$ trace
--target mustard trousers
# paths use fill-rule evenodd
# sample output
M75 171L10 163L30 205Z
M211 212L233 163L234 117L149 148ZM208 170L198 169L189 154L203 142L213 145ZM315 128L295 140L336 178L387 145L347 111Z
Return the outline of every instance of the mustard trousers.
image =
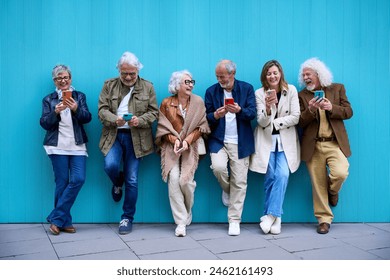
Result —
M327 142L316 142L315 150L311 160L306 163L311 179L312 186L313 200L314 214L320 224L324 222L331 224L334 217L333 213L329 205L328 196L328 192L334 195L339 192L348 175L349 164L347 159L340 149L338 145L337 141L329 141Z

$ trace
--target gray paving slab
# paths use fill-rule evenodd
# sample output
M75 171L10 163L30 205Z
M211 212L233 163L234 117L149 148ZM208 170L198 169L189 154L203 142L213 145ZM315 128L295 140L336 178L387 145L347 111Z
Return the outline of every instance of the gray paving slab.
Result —
M331 236L335 238L346 239L355 237L368 236L377 234L390 233L385 230L384 231L385 227L376 226L368 225L370 224L358 223L353 223L337 224L337 223L331 225L330 232Z
M353 246L343 245L341 246L331 247L315 249L296 252L294 254L298 256L304 260L378 260L382 258L374 254L365 251Z
M370 250L367 252L369 252L385 260L390 260L390 248L384 248L382 249L378 249Z
M250 249L233 252L217 254L218 258L225 260L236 260L234 259L243 260L297 260L300 258L294 255L279 247L271 244L266 247L257 249Z
M367 223L367 225L377 228L384 230L388 232L390 232L390 223Z
M183 250L173 251L158 253L142 255L138 256L143 260L218 260L219 258L208 250L204 248L197 248L195 249Z
M134 224L132 232L129 234L120 236L125 242L132 241L137 241L151 239L165 238L174 236L175 225L171 224ZM116 233L118 230L118 225L111 225L111 227Z
M386 233L381 233L354 237L344 238L340 239L342 240L346 243L353 245L364 250L382 249L390 247L390 233L384 232Z
M315 234L311 236L299 236L283 238L275 239L269 241L272 243L292 253L302 251L331 247L335 247L345 245L342 241L332 238L329 233L325 235Z
M162 253L174 251L193 249L198 249L203 247L193 239L188 236L186 237L173 237L153 239L134 241L127 242L128 246L139 256L142 255L158 253Z
M11 223L13 224L0 224L0 232L15 229L28 229L34 227L42 227L42 225L41 223L25 224Z
M109 251L94 253L89 253L87 254L60 258L63 260L139 260L139 259L133 252L128 249L120 249L122 250Z
M38 253L43 254L47 253L50 254L54 251L52 245L47 236L42 238L33 240L24 240L13 242L4 243L0 244L0 258L12 258L16 256L28 255Z
M80 241L94 239L108 238L116 236L112 229L106 224L74 224L77 232L73 234L61 232L60 234L56 236L52 235L49 231L49 225L46 223L45 228L51 241L53 244L67 242L76 241Z
M44 227L40 224L35 224L30 226L16 225L12 225L11 227L7 227L7 229L3 228L0 232L0 244L3 243L32 240L41 239L46 235Z
M219 254L224 253L240 251L254 249L264 248L269 246L269 242L260 236L250 235L245 236L246 235L232 236L227 236L222 238L206 240L199 241L200 244L215 254Z
M263 234L257 223L241 224L241 236L228 236L228 223L204 224L194 223L187 228L187 236L183 238L174 237L175 224L134 224L133 232L127 235L118 235L118 224L76 224L77 233L73 234L62 233L55 237L48 231L49 225L43 222L42 224L0 224L0 260L138 260L172 260L176 259L193 260L230 260L234 259L251 260L288 260L292 259L315 260L390 260L390 223L333 223L329 234L323 235L316 234L316 224L310 223L282 223L282 231L280 235Z
M188 226L187 233L194 239L198 241L211 239L222 238L226 237L228 232L228 225L227 223L225 224L192 224Z
M51 251L45 251L36 253L26 254L22 254L14 256L1 258L0 256L0 261L3 260L57 260L59 259L54 250L49 250Z
M58 255L60 259L67 257L83 255L98 253L105 252L110 252L118 250L127 250L129 249L125 242L116 236L115 237L94 239L86 240L82 240L66 242L58 243L53 244L54 248Z

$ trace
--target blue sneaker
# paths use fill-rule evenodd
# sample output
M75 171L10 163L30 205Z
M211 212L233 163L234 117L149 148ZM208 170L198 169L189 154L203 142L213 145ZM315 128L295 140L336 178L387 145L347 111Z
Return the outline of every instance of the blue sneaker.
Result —
M132 230L132 223L127 219L123 219L120 221L119 228L119 234L124 235L130 233Z
M119 202L121 200L122 196L123 193L122 188L124 181L124 173L121 171L119 174L119 182L118 186L114 185L112 187L112 195L113 199L115 202Z

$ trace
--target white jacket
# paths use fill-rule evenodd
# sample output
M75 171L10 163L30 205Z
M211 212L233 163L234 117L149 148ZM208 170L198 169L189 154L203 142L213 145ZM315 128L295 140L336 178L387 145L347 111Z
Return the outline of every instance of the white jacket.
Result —
M289 84L287 89L282 90L281 96L276 109L276 105L272 105L271 110L271 115L268 116L266 112L264 88L257 89L255 93L257 110L257 126L254 132L255 144L255 153L251 155L249 169L252 171L265 174L267 170L269 160L272 146L272 137L273 125L279 132L284 152L287 159L289 168L292 174L298 169L300 164L300 145L296 126L298 123L300 115L300 108L297 90L294 85ZM277 112L278 117L275 118Z

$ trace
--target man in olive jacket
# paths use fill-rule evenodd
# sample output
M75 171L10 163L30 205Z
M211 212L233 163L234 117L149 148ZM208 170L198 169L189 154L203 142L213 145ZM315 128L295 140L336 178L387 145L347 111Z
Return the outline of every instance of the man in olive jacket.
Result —
M122 194L122 186L125 182L125 192L123 206L123 212L119 226L119 234L126 234L131 232L135 212L138 193L138 172L140 161L142 157L152 153L154 150L154 144L151 125L157 119L158 113L158 108L156 100L156 95L152 84L138 76L139 71L143 66L135 55L129 52L125 52L119 60L117 66L120 76L116 78L105 81L104 85L99 97L98 108L98 116L103 125L99 146L104 156L104 169L107 174L113 183L112 190L113 199L117 202L121 200ZM121 159L123 159L123 172L120 171L121 163Z
M317 232L321 234L327 234L334 217L329 204L334 207L338 204L339 192L348 175L349 164L347 158L351 153L347 132L343 121L352 117L353 113L351 106L346 95L346 90L342 84L332 83L332 75L330 71L323 62L314 57L306 61L301 65L299 77L300 84L306 86L303 90L299 92L301 114L299 122L299 126L303 128L303 132L301 144L301 159L305 161L311 178L313 195L314 214L318 221ZM317 92L324 95L323 97L316 97Z

